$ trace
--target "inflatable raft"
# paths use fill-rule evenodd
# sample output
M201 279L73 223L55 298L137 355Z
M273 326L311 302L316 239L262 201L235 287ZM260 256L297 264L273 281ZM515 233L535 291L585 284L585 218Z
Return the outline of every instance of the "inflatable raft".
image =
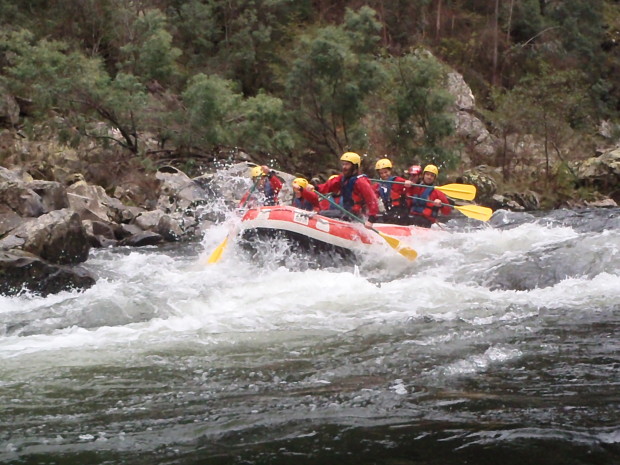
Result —
M288 242L292 251L304 254L314 254L322 257L322 265L329 264L335 260L354 262L359 255L385 247L385 242L380 235L357 222L349 222L324 216L317 213L303 210L290 206L265 206L248 210L242 218L240 228L241 244L244 248L253 250L260 241L279 239ZM407 241L419 227L375 223L374 228L382 233Z

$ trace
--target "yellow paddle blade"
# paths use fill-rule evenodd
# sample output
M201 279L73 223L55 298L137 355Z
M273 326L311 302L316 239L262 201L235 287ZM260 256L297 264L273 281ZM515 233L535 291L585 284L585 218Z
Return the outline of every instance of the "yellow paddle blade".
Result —
M377 230L373 229L373 231L377 232L389 245L399 253L405 257L410 260L415 260L418 254L414 249L404 246L403 246L399 240L391 236L385 234Z
M208 264L216 263L221 259L223 252L227 245L228 239L228 235L221 244L216 247L216 248L209 257L207 261Z
M482 221L488 221L491 217L493 213L493 210L487 207L480 206L474 205L468 205L464 206L454 206L457 210L469 217Z
M436 186L435 189L439 190L448 196L456 199L467 200L473 200L476 195L476 186L467 184L458 184L449 184L441 186Z

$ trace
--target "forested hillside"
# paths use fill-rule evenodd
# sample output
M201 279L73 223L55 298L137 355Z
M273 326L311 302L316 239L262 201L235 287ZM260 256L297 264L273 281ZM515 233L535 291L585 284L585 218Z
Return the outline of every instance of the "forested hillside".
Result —
M309 176L337 166L337 155L348 148L368 155L368 163L387 154L401 167L416 161L437 163L447 171L465 168L461 163L498 165L505 179L520 183L531 176L531 165L540 170L551 190L563 181L569 161L594 155L597 148L616 144L620 87L618 44L620 7L617 1L587 0L127 0L0 0L0 89L19 103L19 119L5 117L3 126L33 140L53 134L68 146L111 151L123 160L136 160L146 170L165 162L189 168L195 164L224 159L241 150L278 168ZM474 155L468 140L454 134L453 98L446 90L446 74L450 68L460 73L476 95L477 115L502 143L487 156ZM14 156L3 150L0 161Z

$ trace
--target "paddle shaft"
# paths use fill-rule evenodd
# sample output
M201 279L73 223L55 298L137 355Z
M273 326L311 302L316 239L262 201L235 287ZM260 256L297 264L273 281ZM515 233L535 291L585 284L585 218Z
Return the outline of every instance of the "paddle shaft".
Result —
M434 200L425 199L421 197L413 196L406 196L409 198L420 200L430 203L434 204L436 207L436 204ZM456 206L454 205L441 202L442 207L443 206L447 206L453 208Z
M411 183L411 186L437 189L439 191L450 197L463 200L474 200L476 193L476 185L455 183L441 186L432 186L421 184ZM387 183L405 185L410 181L405 182L379 179L371 179L371 181L375 181L381 183Z
M442 203L440 204L444 206L448 206L457 210L467 216L481 221L488 221L491 217L493 213L493 210L487 207L480 206L476 205L467 205L461 206ZM430 200L419 197L413 196L408 196L409 198L421 200L430 203L435 204L435 202Z
M366 221L346 209L337 203L328 195L324 195L319 192L315 190L315 191L320 198L327 200L334 206L336 207L344 213L346 214L357 221L363 224L366 224ZM379 232L373 228L369 228L376 232Z

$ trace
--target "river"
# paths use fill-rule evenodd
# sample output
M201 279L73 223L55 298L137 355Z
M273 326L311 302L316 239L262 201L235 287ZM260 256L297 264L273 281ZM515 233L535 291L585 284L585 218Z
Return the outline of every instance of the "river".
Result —
M212 228L201 243L136 249L95 249L85 266L99 278L95 286L83 292L65 292L43 298L27 294L0 298L0 463L7 464L438 464L564 464L620 464L620 208L576 211L560 210L538 215L498 212L488 224L459 219L410 242L420 255L411 263L389 248L357 264L323 269L305 268L303 258L289 258L278 244L265 244L259 261L248 258L234 242L227 247L220 263L205 265L205 258L226 235L225 225Z

